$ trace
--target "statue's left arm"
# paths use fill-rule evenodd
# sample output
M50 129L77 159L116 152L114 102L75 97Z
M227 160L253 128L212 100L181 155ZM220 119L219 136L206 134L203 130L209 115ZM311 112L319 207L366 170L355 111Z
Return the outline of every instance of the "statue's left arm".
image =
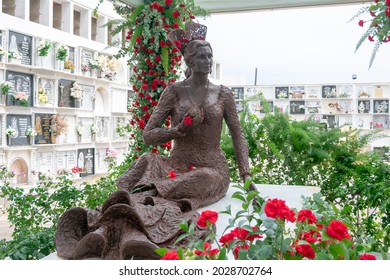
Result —
M224 95L224 118L229 129L232 139L239 170L240 177L244 180L242 181L250 180L251 177L249 165L249 157L248 145L240 125L239 119L233 94L228 88L222 86L222 93L220 93Z

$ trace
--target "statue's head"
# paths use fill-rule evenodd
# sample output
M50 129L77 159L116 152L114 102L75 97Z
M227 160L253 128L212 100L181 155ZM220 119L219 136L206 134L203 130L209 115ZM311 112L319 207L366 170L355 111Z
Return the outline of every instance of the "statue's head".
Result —
M213 50L209 42L202 40L191 40L186 47L183 56L186 64L190 69L193 65L193 59L197 52L198 48L203 47L209 47L212 53Z

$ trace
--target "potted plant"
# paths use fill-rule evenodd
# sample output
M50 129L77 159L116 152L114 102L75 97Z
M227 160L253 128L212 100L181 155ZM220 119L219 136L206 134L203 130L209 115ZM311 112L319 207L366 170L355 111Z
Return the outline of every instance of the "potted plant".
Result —
M74 178L79 178L80 176L81 171L82 173L82 169L76 166L72 168L72 171L71 169Z
M81 66L81 70L83 74L83 75L87 75L87 72L91 71L90 70L90 69L89 65L85 64L82 64Z
M39 86L38 91L38 101L40 104L44 104L48 103L48 98L47 93L43 87L41 86Z
M9 92L10 88L11 90L12 85L13 84L7 81L4 81L0 83L0 91L1 95L2 103L5 103L5 98Z
M91 132L93 139L94 142L96 140L97 128L96 124L92 124L91 127Z
M70 94L75 100L79 102L83 97L83 89L80 85L79 86L77 82L74 82L72 88L71 87L71 92Z
M98 71L100 71L101 70L100 65L98 61L99 60L90 59L89 62L89 67L91 70L91 77L96 78L97 76Z
M0 91L3 95L7 95L12 86L12 83L11 83L7 81L4 81L0 83Z
M68 56L69 52L69 47L65 45L61 44L57 44L56 47L56 58L58 62L58 70L61 70L61 72L64 68L64 62Z
M12 97L13 103L16 105L28 106L30 105L28 99L29 98L25 92L18 92L13 96Z
M38 56L43 57L44 57L48 56L48 52L51 47L52 47L52 43L50 41L42 39L43 40L38 41L37 48L38 52Z
M10 63L12 63L21 64L22 56L18 51L9 51L8 54L8 58Z
M82 125L78 124L80 125L77 125L76 129L78 137L78 141L81 142L82 137L83 133L83 129Z
M5 53L4 49L0 46L0 61L2 61L2 57L6 54Z
M65 117L58 114L56 114L52 116L51 121L50 131L51 133L51 140L53 144L56 143L56 139L58 135L59 137L63 132L67 132L68 130L68 125L67 121Z
M64 71L68 73L69 73L73 72L75 67L72 61L68 60L66 60L64 64Z
M16 137L17 133L17 131L13 128L10 126L8 126L5 132L6 132L7 139L9 147L11 144L11 140L12 138Z
M34 138L37 134L37 132L30 126L29 125L25 133L29 140L30 145L34 144L33 143L33 140Z

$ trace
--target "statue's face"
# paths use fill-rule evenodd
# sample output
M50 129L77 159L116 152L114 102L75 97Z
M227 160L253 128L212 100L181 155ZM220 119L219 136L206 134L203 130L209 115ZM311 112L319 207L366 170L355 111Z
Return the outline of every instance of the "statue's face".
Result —
M193 58L193 64L192 71L195 73L199 73L208 74L211 72L213 61L213 57L212 50L207 46L203 46L198 48L196 54Z

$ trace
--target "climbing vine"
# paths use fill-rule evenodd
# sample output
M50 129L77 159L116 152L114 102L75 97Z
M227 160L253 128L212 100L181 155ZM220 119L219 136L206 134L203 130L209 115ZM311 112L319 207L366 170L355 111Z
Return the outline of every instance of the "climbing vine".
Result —
M177 47L168 40L168 33L177 28L185 29L185 23L196 19L196 16L205 16L206 12L195 5L193 0L160 0L156 1L147 1L143 4L133 8L129 6L114 2L115 11L124 19L110 21L108 25L114 26L113 35L125 31L125 40L117 56L126 57L132 72L130 80L135 97L128 102L128 110L131 115L131 121L125 126L130 138L130 148L125 160L120 167L124 172L132 162L145 152L149 152L161 154L168 154L172 146L171 141L156 147L145 145L142 139L142 133L154 109L157 105L161 94L168 85L174 82L181 76L182 56ZM169 117L165 123L166 128L170 126Z

